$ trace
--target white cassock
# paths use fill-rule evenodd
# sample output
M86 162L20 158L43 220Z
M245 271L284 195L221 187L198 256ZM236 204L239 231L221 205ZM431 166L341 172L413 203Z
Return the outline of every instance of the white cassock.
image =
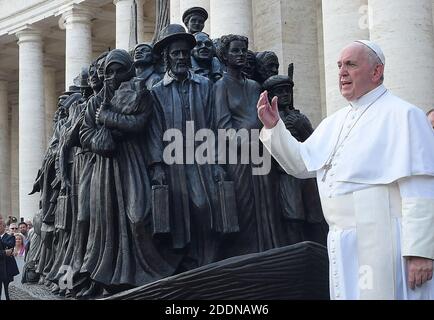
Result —
M356 101L323 120L308 140L302 143L293 138L281 119L273 129L262 129L260 137L262 142L287 173L299 178L306 178L316 176L325 218L329 224L328 249L330 264L330 295L332 299L434 299L434 279L413 290L408 287L405 256L417 256L434 259L434 132L422 110L389 93L382 84ZM338 147L324 182L325 166L334 150Z

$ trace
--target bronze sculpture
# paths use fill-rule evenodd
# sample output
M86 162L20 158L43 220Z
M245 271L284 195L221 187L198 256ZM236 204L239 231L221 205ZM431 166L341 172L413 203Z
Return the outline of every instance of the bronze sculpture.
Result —
M252 174L252 163L244 164L240 161L241 150L238 154L237 164L227 164L226 169L230 180L234 180L238 209L238 216L240 232L232 235L222 247L221 252L221 258L262 251L281 246L285 244L280 218L274 208L275 204L273 199L271 175L256 176ZM214 84L215 123L218 129L245 129L249 132L253 129L260 129L261 125L257 116L256 106L257 100L261 92L261 86L256 82L246 78L242 72L246 62L248 46L248 40L245 36L233 35L221 36L221 50L220 55L227 69L222 78ZM238 142L238 151L245 144L255 143L255 141ZM271 210L264 210L267 206Z
M198 32L194 34L196 41L196 46L192 50L192 55L191 59L192 67L192 71L197 74L204 76L208 78L214 83L222 77L222 70L221 65L219 61L215 56L215 50L214 45L212 41L206 33L202 32Z
M157 248L158 244L152 238L150 227L150 182L146 166L146 146L143 137L148 119L152 112L152 99L147 88L136 88L137 81L130 81L133 75L133 62L129 54L124 50L114 49L107 55L105 65L105 98L98 107L94 104L88 104L80 133L81 145L96 153L90 189L90 211L95 213L94 228L88 240L90 250L86 253L87 257L82 267L82 272L89 272L92 280L100 284L109 292L120 290L157 280L174 272L170 259L170 252L166 255L162 247ZM101 149L94 138L103 124L110 131L115 141L115 150L112 154L99 153Z
M193 133L203 128L210 128L212 123L211 96L211 82L206 78L195 74L189 71L190 63L190 51L195 45L195 39L193 35L186 33L184 28L180 25L172 24L162 31L161 38L154 46L154 51L158 54L162 53L166 66L166 73L162 81L152 88L155 104L154 116L151 122L150 144L151 154L150 164L153 172L153 183L157 185L168 184L170 196L170 234L173 247L184 254L179 262L178 270L188 270L215 261L218 240L213 230L213 216L216 212L217 208L216 190L213 175L219 170L219 166L199 165L194 160L190 165L184 161L188 154L180 154L181 162L167 165L163 158L164 147L168 144L163 141L163 133L169 129L176 129L182 132L182 136L186 138L186 132L191 124ZM185 150L186 143L191 143L186 139L181 147Z
M152 51L153 47L151 44L144 43L135 45L133 54L135 70L136 74L138 80L143 81L147 89L149 90L157 83L161 80L161 76L157 72L154 66L156 62L156 58Z
M299 179L289 175L275 162L274 163L277 173L278 186L276 203L278 203L280 212L285 219L285 225L289 239L289 244L305 241L314 241L326 245L327 227L323 215L316 182L314 178L308 179ZM304 141L312 134L313 130L312 126L307 117L298 110L294 108L293 90L294 82L289 76L277 75L266 80L263 86L265 90L268 90L270 102L273 97L278 97L278 105L280 115L286 127L297 140Z
M256 80L261 84L270 77L278 74L279 70L279 61L277 56L274 52L270 51L265 51L256 53L257 71L256 76Z
M146 284L230 257L260 252L306 240L311 240L325 244L326 231L314 182L298 180L287 175L274 163L269 173L261 176L252 175L255 163L242 163L239 152L244 144L250 149L260 141L236 141L237 163L219 165L219 154L207 158L214 160L203 164L196 161L194 151L200 143L194 138L199 131L208 130L214 134L219 130L246 130L250 133L261 128L256 111L256 103L263 87L270 91L270 96L278 96L281 116L288 128L301 142L307 138L313 130L308 119L293 107L292 77L277 76L279 64L276 54L270 51L255 53L248 50L248 38L231 34L212 41L202 30L208 15L204 8L195 7L187 10L182 17L189 33L181 25L169 25L160 32L155 44L137 44L131 56L125 51L116 49L100 55L70 90L59 98L59 107L54 120L55 130L37 179L33 192L41 191L40 209L35 220L36 233L32 240L28 264L54 292L84 298L113 293ZM179 132L181 137L180 157L171 162L166 157L174 141L164 137L172 130ZM72 279L72 287L59 288L69 275ZM62 265L70 266L67 273L63 274Z
M208 15L207 11L203 8L199 7L193 7L188 9L183 13L182 20L185 26L186 26L189 33L194 34L197 32L202 32L203 29L205 25L206 20L208 19Z

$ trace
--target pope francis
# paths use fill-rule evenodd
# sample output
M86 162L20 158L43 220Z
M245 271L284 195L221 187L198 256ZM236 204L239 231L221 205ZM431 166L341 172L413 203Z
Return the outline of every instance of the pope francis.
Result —
M341 51L338 63L340 93L348 100L349 105L323 120L308 140L302 143L293 138L279 117L276 97L269 103L267 91L263 92L258 102L258 115L264 125L260 137L265 146L288 174L301 178L316 176L325 218L329 224L328 247L330 266L330 295L332 299L434 299L433 263L434 255L434 131L422 110L395 96L383 85L385 58L381 48L373 42L360 40L350 44Z

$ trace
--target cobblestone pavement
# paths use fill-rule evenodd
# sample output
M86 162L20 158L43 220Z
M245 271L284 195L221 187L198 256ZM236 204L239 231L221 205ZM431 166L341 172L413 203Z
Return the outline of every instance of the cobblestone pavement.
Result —
M32 284L23 284L14 282L9 285L9 291L11 300L73 300L67 298L52 294L48 288L44 285Z

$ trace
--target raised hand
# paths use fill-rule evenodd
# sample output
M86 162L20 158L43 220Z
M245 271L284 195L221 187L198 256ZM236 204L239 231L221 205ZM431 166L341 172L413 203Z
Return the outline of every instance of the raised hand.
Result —
M278 110L278 103L276 95L272 100L271 105L268 98L268 92L264 91L260 96L257 104L258 116L261 121L267 129L271 129L276 125L280 118Z

